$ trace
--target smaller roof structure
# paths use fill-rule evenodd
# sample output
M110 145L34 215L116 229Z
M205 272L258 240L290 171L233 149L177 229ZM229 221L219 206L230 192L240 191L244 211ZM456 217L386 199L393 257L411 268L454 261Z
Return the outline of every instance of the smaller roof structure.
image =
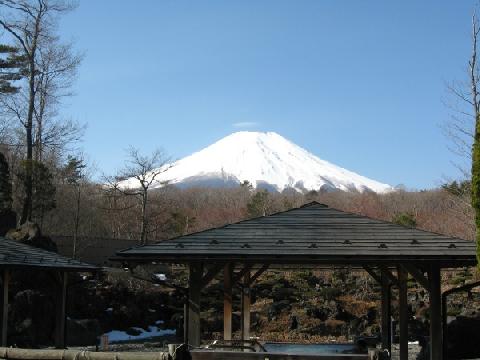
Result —
M57 270L61 270L66 272L73 271L82 271L88 272L100 270L98 267L73 259L57 254L57 253L38 248L12 240L0 237L0 269L5 268L44 268Z
M156 243L131 248L116 252L117 256L128 261L156 261L186 263L197 261L217 261L251 263L286 264L338 264L363 266L369 264L395 264L408 262L423 263L433 263L442 267L458 267L476 264L476 246L474 242L417 229L410 228L331 208L323 204L313 202L298 208L195 233Z

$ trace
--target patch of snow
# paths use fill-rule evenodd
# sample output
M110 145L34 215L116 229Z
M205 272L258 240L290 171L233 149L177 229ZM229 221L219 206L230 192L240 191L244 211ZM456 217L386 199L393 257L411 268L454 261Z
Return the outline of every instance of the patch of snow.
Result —
M123 331L117 330L113 330L102 335L103 336L108 336L109 343L129 341L136 340L141 340L156 337L168 335L174 335L176 331L173 329L161 329L157 326L149 326L147 330L137 327L132 328L140 332L140 335L130 335Z
M167 280L167 276L165 274L161 273L155 273L154 276L157 280L161 281L165 281Z
M254 132L243 131L234 133L195 153L165 167L166 171L159 175L154 183L154 187L161 187L165 181L179 186L220 185L228 186L237 185L246 180L255 187L266 188L281 191L290 188L300 192L323 189L332 190L357 191L362 192L367 190L379 193L389 192L394 190L391 186L367 178L323 160L274 132ZM131 177L120 184L123 188L139 188L139 181Z

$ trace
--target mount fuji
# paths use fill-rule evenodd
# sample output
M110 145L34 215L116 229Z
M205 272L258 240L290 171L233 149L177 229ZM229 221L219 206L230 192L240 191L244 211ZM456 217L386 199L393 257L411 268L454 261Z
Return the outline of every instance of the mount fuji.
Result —
M334 191L334 190L384 193L394 190L391 186L370 179L323 160L274 132L256 132L240 131L227 136L207 147L175 162L164 172L158 176L152 187L161 187L165 181L180 187L226 187L237 186L246 180L255 188L265 188L269 190L280 192L287 189L293 189L300 192L315 190ZM121 182L121 187L134 188L139 186L138 181L134 177Z

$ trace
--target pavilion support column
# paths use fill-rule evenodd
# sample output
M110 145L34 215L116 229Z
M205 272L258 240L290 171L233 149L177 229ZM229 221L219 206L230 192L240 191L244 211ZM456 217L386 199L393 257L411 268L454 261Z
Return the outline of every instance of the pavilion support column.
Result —
M232 264L226 264L224 268L224 335L224 340L232 340L232 280L233 268Z
M251 321L250 316L251 316L250 311L251 300L250 295L250 271L248 271L243 277L242 295L241 302L241 340L250 340L250 325Z
M2 287L3 291L2 298L2 316L1 339L1 347L7 347L8 325L8 314L9 302L8 297L9 291L10 273L8 269L4 269L2 275Z
M200 313L201 287L203 271L203 265L200 263L189 263L189 281L188 312L188 322L187 326L188 330L188 344L194 347L199 347L201 342Z
M400 360L408 360L408 309L407 286L407 282L408 274L402 266L398 266L397 272L398 270L399 302L399 315L400 335L399 339L400 349Z
M382 348L388 350L391 354L391 286L388 278L386 274L382 270L381 279L381 330Z
M65 332L66 326L66 307L67 287L68 277L66 272L60 272L59 275L60 279L59 283L55 292L56 312L55 325L55 347L58 349L64 349L66 346Z
M443 347L442 343L443 341L442 320L441 297L441 272L439 267L432 265L428 272L430 285L430 319L430 359L439 360L443 360Z

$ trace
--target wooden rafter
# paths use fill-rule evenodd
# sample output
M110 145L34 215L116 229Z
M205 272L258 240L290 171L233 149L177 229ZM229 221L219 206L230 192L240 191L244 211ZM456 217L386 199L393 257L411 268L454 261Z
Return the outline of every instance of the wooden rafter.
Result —
M404 267L407 272L411 274L414 279L424 288L428 291L430 291L430 284L429 280L420 269L413 264L403 264L402 267Z
M378 275L373 268L368 266L363 266L364 270L378 283L381 284L382 282L381 275Z
M270 264L264 264L261 268L256 271L250 278L249 284L248 284L249 286L253 284L267 269L268 271L269 265Z
M391 271L385 266L380 266L381 271L382 271L392 284L396 286L399 286L399 281L397 277L391 273Z
M253 265L254 264L246 264L243 269L233 275L233 283L236 283L240 281L244 275L252 269Z
M201 280L201 288L202 288L208 285L215 277L224 267L225 263L217 263L209 269L207 271L203 276Z

